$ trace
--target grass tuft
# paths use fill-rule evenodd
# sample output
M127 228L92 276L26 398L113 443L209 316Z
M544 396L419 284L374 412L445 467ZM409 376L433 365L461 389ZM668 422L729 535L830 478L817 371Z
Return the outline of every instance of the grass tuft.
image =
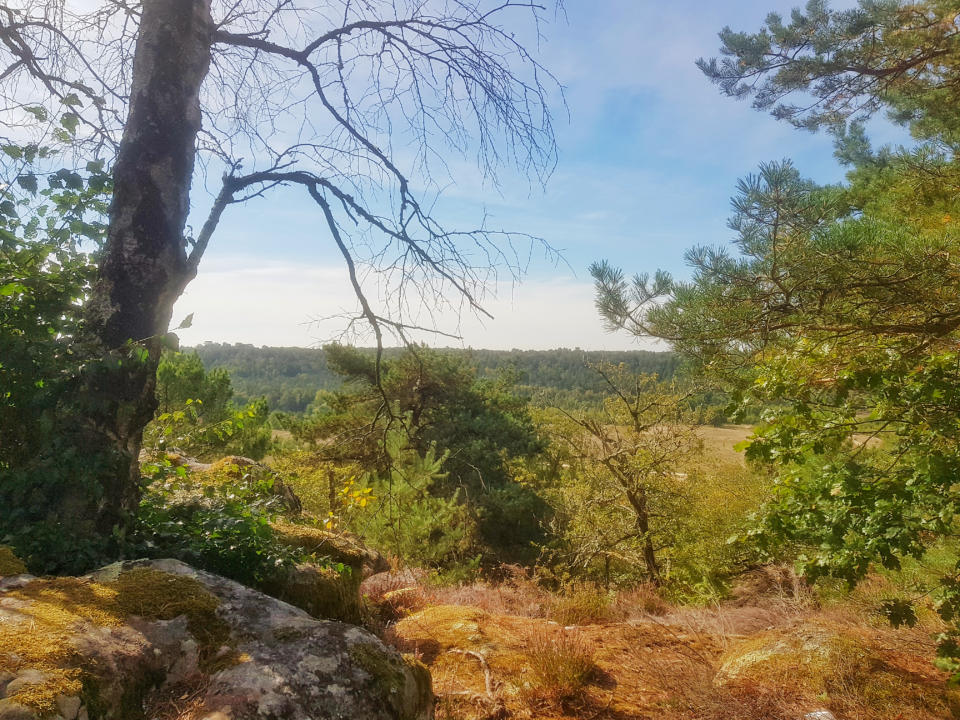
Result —
M577 631L554 630L547 628L538 628L527 637L527 656L534 679L526 693L527 702L535 707L548 706L563 706L579 698L597 669L593 655Z

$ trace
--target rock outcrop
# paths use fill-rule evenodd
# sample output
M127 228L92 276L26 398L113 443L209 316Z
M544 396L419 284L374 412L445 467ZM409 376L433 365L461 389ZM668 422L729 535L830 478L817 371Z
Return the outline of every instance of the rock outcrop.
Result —
M194 569L176 560L117 563L84 578L35 579L27 574L0 580L0 719L29 720L44 717L72 720L132 720L143 716L144 704L156 690L187 683L198 700L194 717L210 720L312 720L350 718L361 720L416 720L432 718L433 697L429 670L413 658L399 654L362 629L337 622L319 621L297 608L226 579Z
M842 713L852 707L866 707L889 713L888 717L915 717L914 713L933 712L938 717L955 717L960 711L960 694L945 683L946 676L929 666L929 660L917 660L884 640L884 635L877 631L820 620L798 620L786 625L760 633L736 644L723 655L715 681L720 686L763 688L799 687L818 697L829 698L832 708Z
M315 527L276 521L272 526L278 540L291 547L329 559L333 567L324 567L308 564L297 565L263 587L267 593L304 610L314 617L339 620L356 624L361 622L365 610L359 589L362 581L373 574L387 571L391 566L379 552L367 548L356 538L346 533L331 533Z

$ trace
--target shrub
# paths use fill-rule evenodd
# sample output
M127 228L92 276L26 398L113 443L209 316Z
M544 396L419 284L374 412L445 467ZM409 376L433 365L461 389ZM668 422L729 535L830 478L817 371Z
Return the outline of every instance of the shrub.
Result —
M198 353L186 354L165 352L157 369L157 416L144 430L144 446L157 449L172 448L207 461L223 455L237 455L261 460L271 448L271 430L268 423L269 409L266 400L256 400L241 408L232 401L233 391L229 374L221 368L206 372Z
M550 603L549 612L550 617L560 624L571 625L601 624L610 621L612 617L611 605L612 599L609 593L592 584L573 584L565 588L560 595Z
M144 492L134 539L127 553L150 557L174 557L201 569L216 573L253 587L282 576L293 564L310 558L305 554L280 542L270 523L284 510L283 500L272 493L272 478L246 474L237 480L225 474L215 478L195 479L182 467L174 468L169 459L164 458L143 466L155 479Z
M578 698L597 669L592 654L577 631L553 631L541 628L532 632L527 640L527 652L534 681L526 692L528 702L535 706L550 706L563 705Z
M632 619L636 616L649 616L660 617L669 613L672 608L662 597L655 586L651 584L644 584L636 587L618 592L611 608L612 613L619 620L625 620Z

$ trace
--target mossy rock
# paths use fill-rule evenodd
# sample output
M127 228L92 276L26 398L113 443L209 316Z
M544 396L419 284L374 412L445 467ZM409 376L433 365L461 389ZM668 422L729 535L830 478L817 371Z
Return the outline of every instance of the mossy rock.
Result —
M334 563L341 563L354 569L365 578L372 574L389 571L390 567L385 558L377 551L366 547L357 537L347 533L334 533L309 525L279 521L271 524L277 539L282 543L305 552L328 558Z
M81 699L91 720L138 720L144 716L144 699L153 687L201 672L208 682L202 701L211 717L221 713L237 720L254 720L261 717L309 717L321 720L359 716L373 720L426 720L433 715L430 673L411 658L404 658L361 629L342 623L327 623L311 619L305 612L224 578L196 570L174 559L117 563L85 578L22 579L24 583L0 589L0 681L6 710L45 717L58 714L58 697ZM192 670L181 667L185 652L192 660Z
M303 610L318 619L336 620L353 624L361 624L363 617L363 604L359 590L362 579L360 572L348 567L342 572L332 568L303 564L290 569L287 573L266 583L263 589L268 594Z
M347 534L332 533L313 526L279 521L271 525L276 539L287 546L328 559L334 565L343 565L342 569L306 564L298 565L280 577L268 582L263 588L267 593L304 610L316 618L337 620L359 625L364 619L364 604L360 594L360 585L364 579L374 573L389 570L389 565L380 553L365 547L357 538Z
M16 556L11 548L0 545L0 576L11 576L25 574L29 571L23 562Z
M946 686L945 677L930 679L939 673L931 666L928 673L919 674L897 663L898 653L861 631L823 621L803 621L760 634L737 644L723 656L716 683L736 686L790 688L802 693L826 699L831 709L842 713L847 706L868 707L878 711L890 711L893 718L900 712L906 715L915 710L939 713L944 717L960 715L960 693Z
M392 706L400 720L415 720L421 707L430 707L433 703L433 697L430 671L425 665L410 654L405 654L399 657L394 653L388 652L380 645L369 643L356 643L349 648L349 654L354 663L371 676L384 704Z
M57 714L57 697L82 697L88 706L97 706L105 702L99 695L109 695L108 703L119 704L123 709L140 707L145 694L165 677L152 666L154 658L128 666L128 677L120 678L107 675L102 667L81 655L73 638L80 628L91 625L97 628L120 628L133 616L149 621L170 620L184 615L188 629L200 647L200 656L212 658L229 639L229 627L215 614L220 602L193 578L171 575L149 568L134 568L130 572L102 575L98 581L72 577L35 579L20 587L9 589L3 595L16 603L17 611L0 618L0 671L32 678L29 682L20 682L6 698L43 716ZM125 710L120 714L125 718L138 716Z

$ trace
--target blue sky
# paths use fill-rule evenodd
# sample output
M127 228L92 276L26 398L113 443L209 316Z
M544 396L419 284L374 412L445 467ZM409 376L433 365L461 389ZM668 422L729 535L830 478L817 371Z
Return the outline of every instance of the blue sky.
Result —
M735 182L765 161L792 158L804 174L822 183L843 180L843 170L833 159L830 137L797 131L720 94L693 65L698 57L718 54L717 32L724 26L755 32L770 10L788 14L793 5L777 0L706 1L566 0L566 16L546 27L538 58L564 85L569 115L558 102L555 109L560 161L545 190L531 189L524 178L504 174L500 190L481 184L471 171L441 199L443 216L473 227L486 211L490 224L542 237L562 252L565 262L557 265L535 249L523 284L501 283L486 304L496 318L491 321L448 313L438 318L439 328L464 335L462 345L490 349L576 347L595 350L641 348L629 337L602 332L586 267L594 260L608 259L631 273L663 268L683 277L683 252L694 244L726 243L732 235L725 225ZM318 214L295 195L285 194L230 209L207 252L198 277L178 303L174 320L195 312L194 327L179 333L185 345L208 341L308 347L335 337L344 324L340 319L311 324L311 319L335 315L354 306L341 258L319 230ZM878 121L871 130L878 142L899 138L897 131ZM454 344L423 336L431 344Z

